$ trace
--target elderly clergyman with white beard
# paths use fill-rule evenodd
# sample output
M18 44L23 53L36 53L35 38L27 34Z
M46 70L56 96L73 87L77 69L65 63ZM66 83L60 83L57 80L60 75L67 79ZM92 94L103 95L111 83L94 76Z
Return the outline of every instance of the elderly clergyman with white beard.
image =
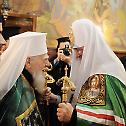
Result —
M3 52L1 56L0 67L0 125L3 126L14 126L18 125L23 126L33 125L40 126L44 126L44 124L37 105L34 92L34 89L38 91L41 95L43 93L44 83L44 75L42 72L43 69L45 69L50 65L48 59L46 43L46 33L30 32L26 32L12 37L10 37L10 42L8 48ZM40 82L41 79L41 84Z

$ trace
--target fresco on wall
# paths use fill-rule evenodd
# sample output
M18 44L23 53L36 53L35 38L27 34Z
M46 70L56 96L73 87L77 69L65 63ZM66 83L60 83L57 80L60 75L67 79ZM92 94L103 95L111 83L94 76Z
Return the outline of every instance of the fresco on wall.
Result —
M124 51L126 50L126 6L126 0L17 0L9 0L10 5L13 11L17 12L18 13L27 13L29 14L38 16L37 21L37 28L36 30L40 32L46 32L48 33L47 38L49 45L55 45L54 43L56 42L56 38L63 36L67 36L70 31L71 24L74 20L82 18L87 18L92 20L101 30L104 34L106 40L113 50L117 50Z
M124 0L76 0L47 0L45 3L49 5L47 10L44 11L43 15L38 18L38 23L37 30L40 31L44 31L48 33L48 38L49 42L53 41L58 37L63 36L67 36L71 29L70 28L72 22L77 19L82 18L88 18L94 21L95 24L101 29L104 34L106 40L113 50L117 50L124 51L126 50L126 7L123 5L126 5L126 1Z
M111 46L113 50L126 50L126 8L124 6L126 1L124 0L95 0L94 9L93 19L95 19L97 25L100 26L101 29L104 34L105 38L110 46Z

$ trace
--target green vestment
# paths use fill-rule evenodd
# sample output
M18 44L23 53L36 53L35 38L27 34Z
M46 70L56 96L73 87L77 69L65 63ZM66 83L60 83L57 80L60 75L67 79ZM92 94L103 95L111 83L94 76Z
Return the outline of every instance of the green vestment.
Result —
M20 76L9 92L6 94L0 102L0 126L43 126L43 122L39 112L35 98L33 89L31 87L27 81L27 80Z
M105 95L105 104L103 105L93 105L85 104L83 103L83 99L81 96L82 100L82 103L79 102L76 107L77 111L77 126L101 126L105 125L114 126L125 126L126 124L126 87L121 81L116 78L112 76L106 75L104 75L105 89L106 90ZM83 92L82 90L81 92Z

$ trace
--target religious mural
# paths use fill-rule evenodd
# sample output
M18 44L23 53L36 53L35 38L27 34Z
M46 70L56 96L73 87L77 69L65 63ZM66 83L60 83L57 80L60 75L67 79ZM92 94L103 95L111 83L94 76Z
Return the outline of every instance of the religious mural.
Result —
M17 0L9 0L10 5L13 11L17 12L18 13L27 13L29 14L38 16L37 21L37 28L36 30L40 32L46 32L48 33L47 38L49 45L53 46L56 41L55 39L62 36L67 36L71 29L71 24L74 20L82 18L87 18L93 20L93 21L101 30L104 34L106 40L113 50L117 50L124 51L126 50L126 6L126 0Z

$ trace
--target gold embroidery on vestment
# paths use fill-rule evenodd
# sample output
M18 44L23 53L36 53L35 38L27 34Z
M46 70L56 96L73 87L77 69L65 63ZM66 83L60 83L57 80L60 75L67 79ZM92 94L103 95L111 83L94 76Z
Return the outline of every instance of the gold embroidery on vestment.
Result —
M81 103L91 105L105 105L105 79L104 75L100 74L96 74L98 75L94 75L90 77L89 78L82 87L79 95L78 102L79 103Z

